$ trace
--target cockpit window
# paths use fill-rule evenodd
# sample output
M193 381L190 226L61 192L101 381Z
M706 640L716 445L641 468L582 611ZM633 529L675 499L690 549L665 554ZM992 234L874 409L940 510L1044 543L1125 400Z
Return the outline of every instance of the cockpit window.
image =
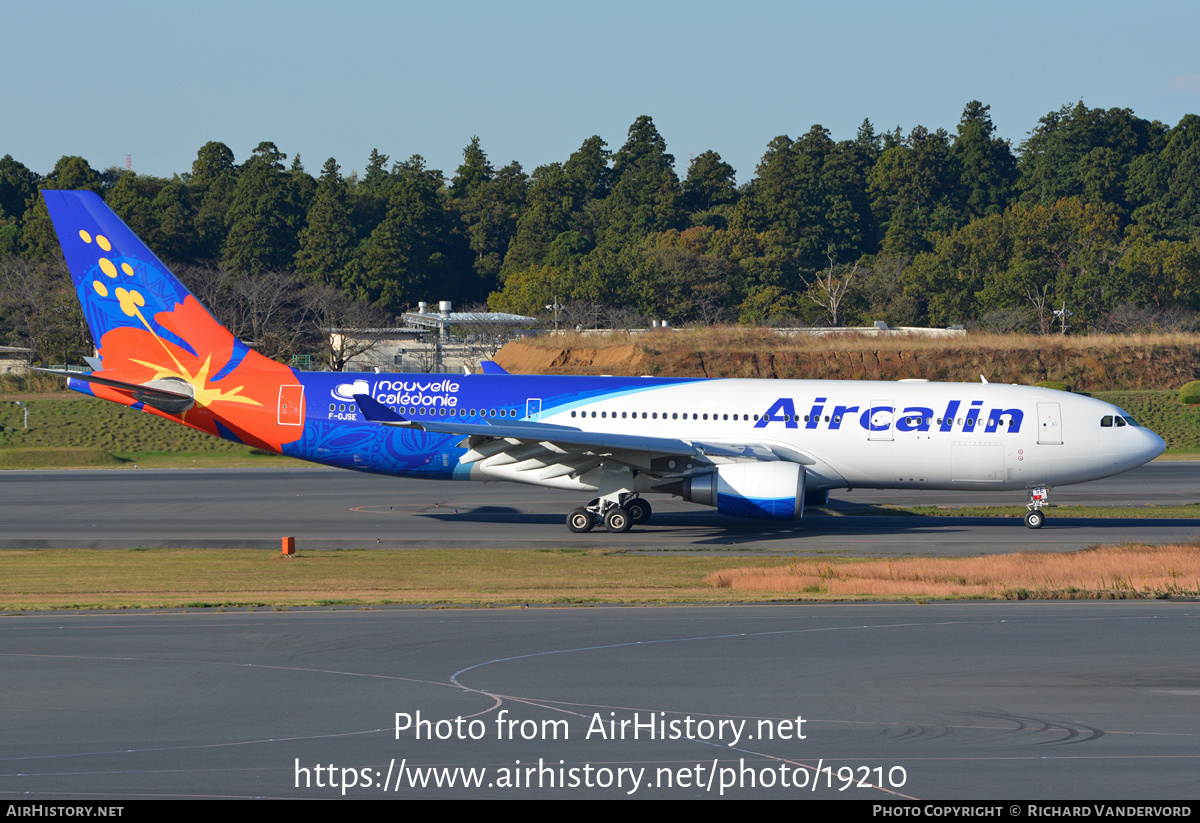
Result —
M1123 427L1127 425L1125 421L1122 417L1119 416L1115 418L1115 422L1117 427Z
M1113 427L1113 416L1107 415L1102 418L1100 423L1101 427Z
M1138 425L1133 418L1129 416L1126 416L1122 419L1131 426L1136 426Z

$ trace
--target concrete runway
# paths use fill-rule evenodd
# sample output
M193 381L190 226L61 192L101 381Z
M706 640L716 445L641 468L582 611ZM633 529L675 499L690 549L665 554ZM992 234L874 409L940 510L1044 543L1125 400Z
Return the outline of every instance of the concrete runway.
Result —
M563 523L567 511L584 501L577 495L514 484L455 483L398 479L316 467L293 469L0 472L0 548L61 547L279 547L280 536L294 535L301 549L455 547L621 547L647 551L725 551L779 553L821 551L868 555L954 555L1027 550L1074 550L1098 543L1187 541L1200 537L1200 518L1083 519L1060 516L1051 508L1046 528L1028 531L1018 518L938 518L875 516L811 516L798 523L764 523L717 515L713 510L669 498L651 497L656 513L651 523L622 536L598 530L582 535L570 534ZM1200 500L1200 462L1161 462L1106 480L1052 490L1053 503L1144 506L1194 503ZM917 505L1023 505L1022 492L980 493L876 491L861 489L834 495L835 509L860 508L886 503Z
M11 800L253 797L326 798L349 797L621 798L732 797L848 798L878 802L894 799L1195 799L1200 797L1200 604L1172 602L797 605L681 608L583 608L479 611L410 609L28 615L0 620L0 795ZM414 726L397 733L395 713L408 714Z

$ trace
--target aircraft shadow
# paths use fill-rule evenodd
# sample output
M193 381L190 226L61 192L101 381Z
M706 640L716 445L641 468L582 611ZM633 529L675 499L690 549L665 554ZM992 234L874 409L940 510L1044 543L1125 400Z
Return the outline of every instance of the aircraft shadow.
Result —
M1021 517L935 516L885 514L889 509L858 505L857 512L875 510L879 514L815 514L798 521L775 522L750 520L723 515L710 511L656 511L650 523L632 528L628 535L685 537L693 545L727 545L768 541L808 540L824 537L874 537L884 539L889 535L928 535L944 538L949 535L1000 531L1007 541L1017 542L1028 532L1030 548L1036 548L1035 535L1084 529L1103 532L1125 532L1146 529L1194 529L1200 537L1200 518L1091 518L1055 516L1052 509L1045 526L1036 532L1026 529ZM518 526L564 526L563 513L523 512L516 508L503 506L483 506L454 513L444 509L418 515L448 523L473 523ZM590 533L599 536L607 535L602 527ZM1119 535L1114 540L1127 541L1128 535Z

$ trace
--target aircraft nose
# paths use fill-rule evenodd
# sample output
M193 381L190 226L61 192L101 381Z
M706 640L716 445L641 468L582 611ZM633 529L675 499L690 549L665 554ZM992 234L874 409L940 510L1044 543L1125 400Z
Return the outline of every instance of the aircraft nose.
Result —
M1146 428L1139 428L1138 431L1140 436L1139 451L1139 456L1141 463L1149 462L1164 452L1166 448L1165 441L1160 436Z

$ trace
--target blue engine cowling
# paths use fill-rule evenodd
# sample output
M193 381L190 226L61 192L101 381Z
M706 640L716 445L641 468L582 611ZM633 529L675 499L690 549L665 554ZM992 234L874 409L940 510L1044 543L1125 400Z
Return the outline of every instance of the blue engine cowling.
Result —
M656 489L676 494L686 500L703 505L715 506L720 513L734 516L778 520L801 519L804 511L806 474L803 466L785 461L771 462L743 463L718 466L715 470L687 477Z

